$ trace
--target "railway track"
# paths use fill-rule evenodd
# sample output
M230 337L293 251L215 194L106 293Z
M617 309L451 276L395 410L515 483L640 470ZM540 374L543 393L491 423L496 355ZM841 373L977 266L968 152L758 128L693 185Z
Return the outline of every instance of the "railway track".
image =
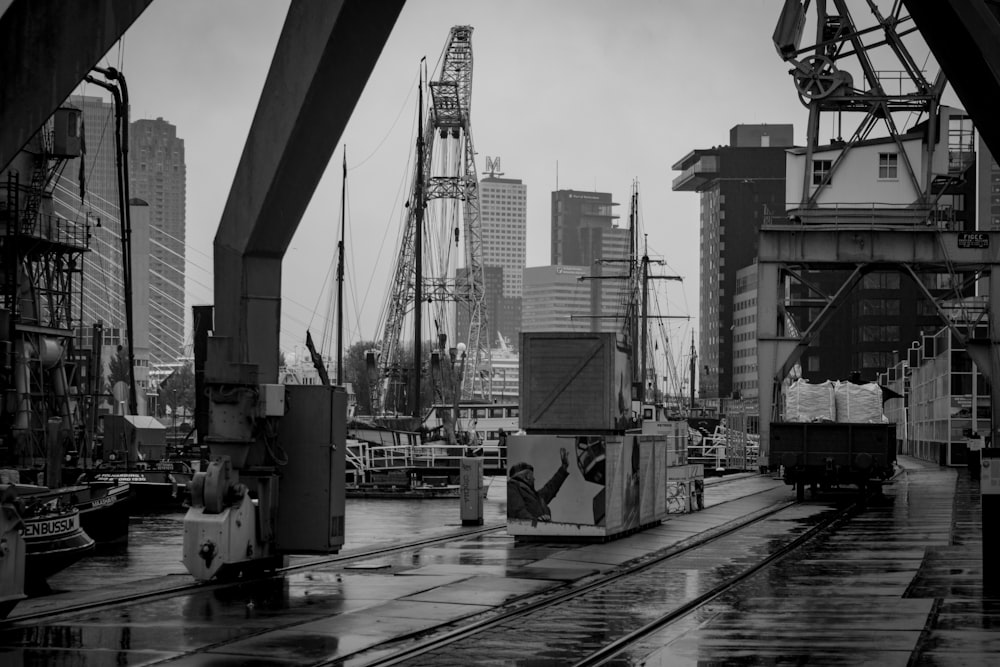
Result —
M17 614L17 607L7 619L0 620L0 629L46 621L62 616L99 611L140 601L182 595L198 591L215 590L241 585L245 580L223 580L207 582L192 582L133 593L124 594L111 592L109 596L103 596L73 604L61 604L52 608ZM449 542L459 538L498 532L506 528L505 523L486 527L465 529L443 535L409 542L370 548L345 554L312 558L276 569L260 579L280 578L288 574L331 566L342 565L382 557Z
M609 572L588 577L529 597L518 598L477 617L439 626L401 638L397 637L366 650L320 664L429 664L476 664L482 658L463 653L462 647L479 642L491 633L499 633L500 641L510 645L510 635L504 636L510 623L536 623L537 614L561 613L570 608L574 599L585 600L603 590L625 587L630 579L655 570L657 564L673 562L698 549L741 532L797 505L786 496L776 504L760 494L774 493L774 486L761 490L752 485L744 490L736 487L715 495L710 507L726 505L757 496L762 499L750 505L762 509L691 537L670 548L634 560ZM461 540L472 541L500 533L506 538L504 524L470 529L465 528L437 536L408 542L378 545L336 556L301 559L267 577L245 580L163 586L135 592L109 590L82 594L80 600L71 604L61 601L44 609L26 610L0 623L0 631L49 626L61 627L79 622L88 623L101 616L115 617L138 604L171 599L195 598L207 591L215 598L245 598L247 585L256 582L280 581L286 576L318 571L321 577L349 570L355 565L365 568L364 562L385 559L408 562L408 551L416 559L423 549ZM232 638L200 647L191 646L187 655L194 656L206 651L225 651L225 646L239 638ZM261 626L260 633L280 627L293 631L299 619L282 622L275 617L276 625ZM239 634L244 639L255 636L258 631ZM722 489L728 482L716 482L713 487ZM173 608L188 602L170 602ZM787 525L774 532L789 532Z
M463 665L524 660L527 654L544 664L604 665L634 663L616 661L651 635L690 616L747 579L769 567L821 533L846 520L858 510L858 502L837 508L788 500L771 507L704 540L683 544L548 594L519 601L457 627L372 648L367 651L321 664L362 666L403 665ZM687 585L690 573L713 561L721 563L724 575L696 586L697 592L686 591L664 601L656 591L681 570ZM749 547L737 567L718 558L738 544ZM789 530L789 522L801 524L801 530ZM614 612L630 610L624 619ZM633 625L628 619L642 619Z
M166 598L200 591L221 589L242 584L245 580L224 580L208 582L190 581L182 584L162 586L130 593L107 590L89 594L85 591L76 592L81 598L80 602L52 604L41 609L20 612L16 607L7 619L0 619L0 629L33 624L63 616L89 612L95 612L145 600ZM274 570L260 578L279 578L288 574L331 566L346 565L356 562L402 553L429 546L442 544L462 538L499 532L505 529L505 523L477 528L466 528L433 537L388 545L377 545L337 555L312 557ZM712 486L718 487L739 480L722 478ZM30 601L21 603L22 611ZM756 494L752 493L741 497L748 497Z

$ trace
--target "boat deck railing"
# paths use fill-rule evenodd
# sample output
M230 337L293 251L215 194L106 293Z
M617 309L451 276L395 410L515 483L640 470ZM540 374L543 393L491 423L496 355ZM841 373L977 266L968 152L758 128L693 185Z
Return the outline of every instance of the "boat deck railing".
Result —
M692 436L692 441L688 448L688 462L693 463L701 463L714 469L731 469L752 470L757 467L759 448L759 434L749 433L743 430L731 429L719 424L713 433L696 438Z
M404 445L390 444L376 444L350 438L347 443L346 460L348 468L352 468L363 476L369 472L384 472L426 468L453 468L457 470L466 451L466 447L431 444ZM504 470L506 462L506 448L497 444L487 443L476 449L477 457L482 458L486 470Z

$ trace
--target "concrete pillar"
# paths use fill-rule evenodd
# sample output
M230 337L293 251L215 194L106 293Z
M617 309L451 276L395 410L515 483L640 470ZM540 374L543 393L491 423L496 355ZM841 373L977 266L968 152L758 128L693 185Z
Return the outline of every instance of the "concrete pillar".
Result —
M460 488L461 518L463 526L483 525L484 521L483 516L484 509L483 496L483 459L479 457L462 457L460 464Z

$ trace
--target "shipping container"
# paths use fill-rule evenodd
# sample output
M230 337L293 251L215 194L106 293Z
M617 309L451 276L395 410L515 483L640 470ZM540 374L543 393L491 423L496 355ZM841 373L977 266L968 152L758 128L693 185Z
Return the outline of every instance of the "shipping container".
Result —
M520 427L529 433L612 433L639 426L632 409L632 378L628 347L620 342L614 333L523 332L521 336L520 371L520 396L521 400Z

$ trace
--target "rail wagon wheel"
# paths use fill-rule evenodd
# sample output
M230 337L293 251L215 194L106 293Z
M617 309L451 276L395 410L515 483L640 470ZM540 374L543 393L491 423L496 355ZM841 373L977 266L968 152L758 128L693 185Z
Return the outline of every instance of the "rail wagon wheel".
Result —
M795 68L790 71L794 79L799 94L806 98L813 99L822 99L834 93L843 81L834 63L829 57L821 55L812 55L801 61L794 61Z

